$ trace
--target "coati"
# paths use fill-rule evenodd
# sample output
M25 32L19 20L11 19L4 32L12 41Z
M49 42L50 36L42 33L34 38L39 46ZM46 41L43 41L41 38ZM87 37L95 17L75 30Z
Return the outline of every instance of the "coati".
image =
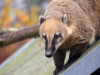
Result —
M48 6L44 15L45 16L40 16L40 28L39 30L40 36L42 39L45 45L45 56L47 57L51 57L53 56L54 61L56 68L53 73L53 75L57 75L64 67L66 68L70 65L71 65L73 61L74 61L82 55L86 50L89 44L91 44L95 39L95 37L100 37L100 24L96 24L95 22L97 22L92 20L98 19L92 15L96 12L90 11L93 10L91 0L53 0ZM66 57L66 51L70 51L69 59L65 66L64 65L65 55ZM83 2L85 3L82 3Z

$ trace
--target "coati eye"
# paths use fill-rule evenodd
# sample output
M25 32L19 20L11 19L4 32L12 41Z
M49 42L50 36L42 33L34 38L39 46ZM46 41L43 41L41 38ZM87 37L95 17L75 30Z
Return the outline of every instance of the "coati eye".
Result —
M61 39L61 34L58 32L54 34L53 40L52 44L54 45L59 41L57 40Z
M54 34L55 39L56 38L61 37L61 34L58 32Z
M42 38L46 38L46 34L44 33L43 32Z
M47 41L47 37L45 33L43 33L42 37L45 42Z
M48 42L47 40L47 37L45 33L43 33L42 37L45 44L46 46Z

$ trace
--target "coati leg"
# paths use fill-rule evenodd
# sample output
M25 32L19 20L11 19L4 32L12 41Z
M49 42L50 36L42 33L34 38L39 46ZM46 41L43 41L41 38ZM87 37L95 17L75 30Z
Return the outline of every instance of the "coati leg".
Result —
M65 64L65 70L67 68L74 62L86 51L89 44L88 43L80 42L78 43L71 48L68 62Z
M99 36L95 38L96 40L96 41L100 40L100 36Z
M53 73L53 75L57 75L64 67L64 62L66 54L66 51L59 49L55 52L55 53L53 57L54 59L54 61L56 68Z

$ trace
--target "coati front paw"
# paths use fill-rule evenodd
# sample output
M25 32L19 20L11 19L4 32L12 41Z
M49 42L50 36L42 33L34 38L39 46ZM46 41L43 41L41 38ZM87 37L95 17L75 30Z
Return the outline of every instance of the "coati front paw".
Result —
M58 75L59 72L63 70L63 68L58 68L53 71L53 75Z
M53 75L57 75L59 72L59 70L57 69L53 71Z
M67 69L72 63L73 62L69 62L65 64L64 68Z

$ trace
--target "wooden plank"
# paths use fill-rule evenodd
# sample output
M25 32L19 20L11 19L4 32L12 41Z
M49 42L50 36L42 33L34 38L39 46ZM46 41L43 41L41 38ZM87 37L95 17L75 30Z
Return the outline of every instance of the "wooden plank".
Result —
M49 59L45 57L44 53L45 54L44 51L46 51L44 50L44 46L40 46L40 39L35 40L35 42L31 43L31 44L25 48L25 50L22 51L22 52L20 52L20 54L17 55L15 57L13 57L13 59L6 63L2 68L0 68L0 75L52 75L52 72L53 72L54 68L56 67L54 66L53 59L52 58L50 58ZM76 61L73 65L68 68L67 70L63 71L63 73L61 73L62 75L66 75L66 72L69 72L70 73L70 72L74 72L74 71L71 71L72 69L74 69L75 65L78 64L79 65L78 63L80 63L80 64L83 63L84 64L85 62L81 62L81 59L82 61L86 60L87 57L87 55L91 55L91 54L94 55L95 54L94 52L95 52L95 48L100 45L100 41L97 44L95 44L95 46L94 46L90 50L88 50L88 52L86 54L84 54L84 56L82 58L80 58L80 60ZM86 71L89 71L87 70L88 69L86 65L85 68L84 68ZM68 56L66 57L66 61L68 59ZM92 58L90 59L90 62L92 62ZM98 51L96 55L98 55L99 52ZM93 66L95 66L95 64L92 64ZM78 75L78 74L74 74L74 75ZM82 68L79 66L79 68ZM68 74L68 75L71 75L71 74ZM98 62L96 62L98 64ZM94 54L91 53L94 53ZM94 58L95 59L95 57ZM78 70L78 71L80 71ZM75 72L76 73L76 71ZM82 73L80 72L80 73ZM23 48L22 48L23 49ZM97 50L97 49L96 49ZM99 54L100 55L100 54ZM99 57L99 56L98 56ZM87 64L87 63L86 63ZM99 64L100 65L100 64ZM83 67L84 67L84 66ZM89 67L89 66L88 66ZM72 68L73 67L73 68ZM76 70L76 69L75 69ZM81 69L80 70L81 70ZM93 69L94 70L94 69ZM85 74L84 75L85 75Z
M30 44L30 45L25 48L25 50L22 50L20 53L20 54L17 52L18 55L15 56L15 55L12 56L13 58L0 68L0 75L52 75L52 73L55 67L53 61L52 57L51 59L50 57L49 59L45 57L45 52L44 54L45 49L44 51L44 46L41 46L40 43L40 39L36 39L38 40L34 40L36 41ZM21 49L23 49L22 47Z
M61 74L63 75L90 75L99 68L100 68L100 42L97 42L96 45L91 48L90 49L87 53L86 53L77 61L71 66L66 70L65 71L65 72Z

